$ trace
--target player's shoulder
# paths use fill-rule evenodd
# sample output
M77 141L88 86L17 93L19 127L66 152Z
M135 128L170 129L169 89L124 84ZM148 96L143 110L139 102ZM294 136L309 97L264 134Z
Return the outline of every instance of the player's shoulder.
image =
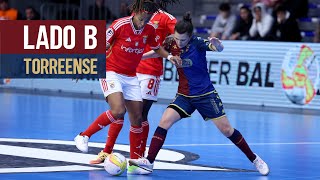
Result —
M121 27L126 26L124 25L130 24L130 23L132 16L128 16L126 17L120 18L116 20L112 23L112 27L116 30L120 28Z
M163 10L159 10L158 12L159 16L162 16L171 20L175 20L176 18L172 15L169 13Z
M201 43L207 41L203 38L202 37L193 35L191 39L191 42L194 43L199 44L197 43Z

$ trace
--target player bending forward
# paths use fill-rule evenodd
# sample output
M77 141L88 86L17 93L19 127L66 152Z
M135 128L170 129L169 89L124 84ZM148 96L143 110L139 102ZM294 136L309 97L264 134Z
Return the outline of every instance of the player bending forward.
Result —
M240 132L231 126L226 116L220 97L212 84L208 72L206 58L206 51L216 51L221 52L224 48L220 41L216 38L210 38L209 41L193 36L193 26L189 13L187 13L182 20L176 23L174 36L167 39L164 45L165 48L174 55L179 55L183 61L182 67L178 67L179 81L178 91L174 101L169 105L164 113L152 139L147 158L140 158L136 160L129 160L129 164L137 166L151 173L153 170L153 164L158 153L163 145L166 138L167 132L173 124L183 118L189 117L196 109L201 114L204 120L211 120L221 132L233 142L248 158L262 175L268 175L269 171L268 165L256 154L252 152L244 138ZM144 54L144 58L155 56L153 51Z

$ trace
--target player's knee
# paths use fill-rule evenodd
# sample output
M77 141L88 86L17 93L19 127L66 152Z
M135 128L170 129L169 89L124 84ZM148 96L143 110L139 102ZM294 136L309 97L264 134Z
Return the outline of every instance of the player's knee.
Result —
M230 137L232 134L234 130L233 129L230 125L224 125L226 126L222 126L220 129L220 130L226 137Z
M137 126L141 126L142 121L142 117L141 113L134 112L134 113L129 114L129 117L131 117L130 119L131 125Z
M159 126L163 128L168 130L173 124L175 122L170 119L161 119L160 124L159 122Z
M119 107L121 106L117 107L111 110L113 115L118 119L122 117L124 117L124 116L126 112L126 111L125 107Z
M143 112L142 115L142 120L144 121L148 120L148 113Z

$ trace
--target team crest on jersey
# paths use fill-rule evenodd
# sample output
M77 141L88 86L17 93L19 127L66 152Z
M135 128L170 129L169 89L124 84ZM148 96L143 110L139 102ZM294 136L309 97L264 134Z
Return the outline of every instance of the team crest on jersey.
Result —
M147 36L143 36L143 43L146 44L148 36L146 35Z
M159 21L153 21L153 25L155 28L156 30L159 26Z

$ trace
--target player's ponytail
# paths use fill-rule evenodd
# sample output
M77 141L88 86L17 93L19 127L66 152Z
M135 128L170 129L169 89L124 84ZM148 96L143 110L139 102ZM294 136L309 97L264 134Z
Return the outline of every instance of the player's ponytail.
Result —
M183 15L183 19L177 22L175 26L175 31L180 34L188 33L189 37L190 36L193 34L193 28L194 30L192 22L191 14L190 12L186 12L184 16Z
M144 12L145 13L152 14L158 11L159 7L160 8L158 4L150 0L134 0L130 7L132 12L136 13L140 13Z

